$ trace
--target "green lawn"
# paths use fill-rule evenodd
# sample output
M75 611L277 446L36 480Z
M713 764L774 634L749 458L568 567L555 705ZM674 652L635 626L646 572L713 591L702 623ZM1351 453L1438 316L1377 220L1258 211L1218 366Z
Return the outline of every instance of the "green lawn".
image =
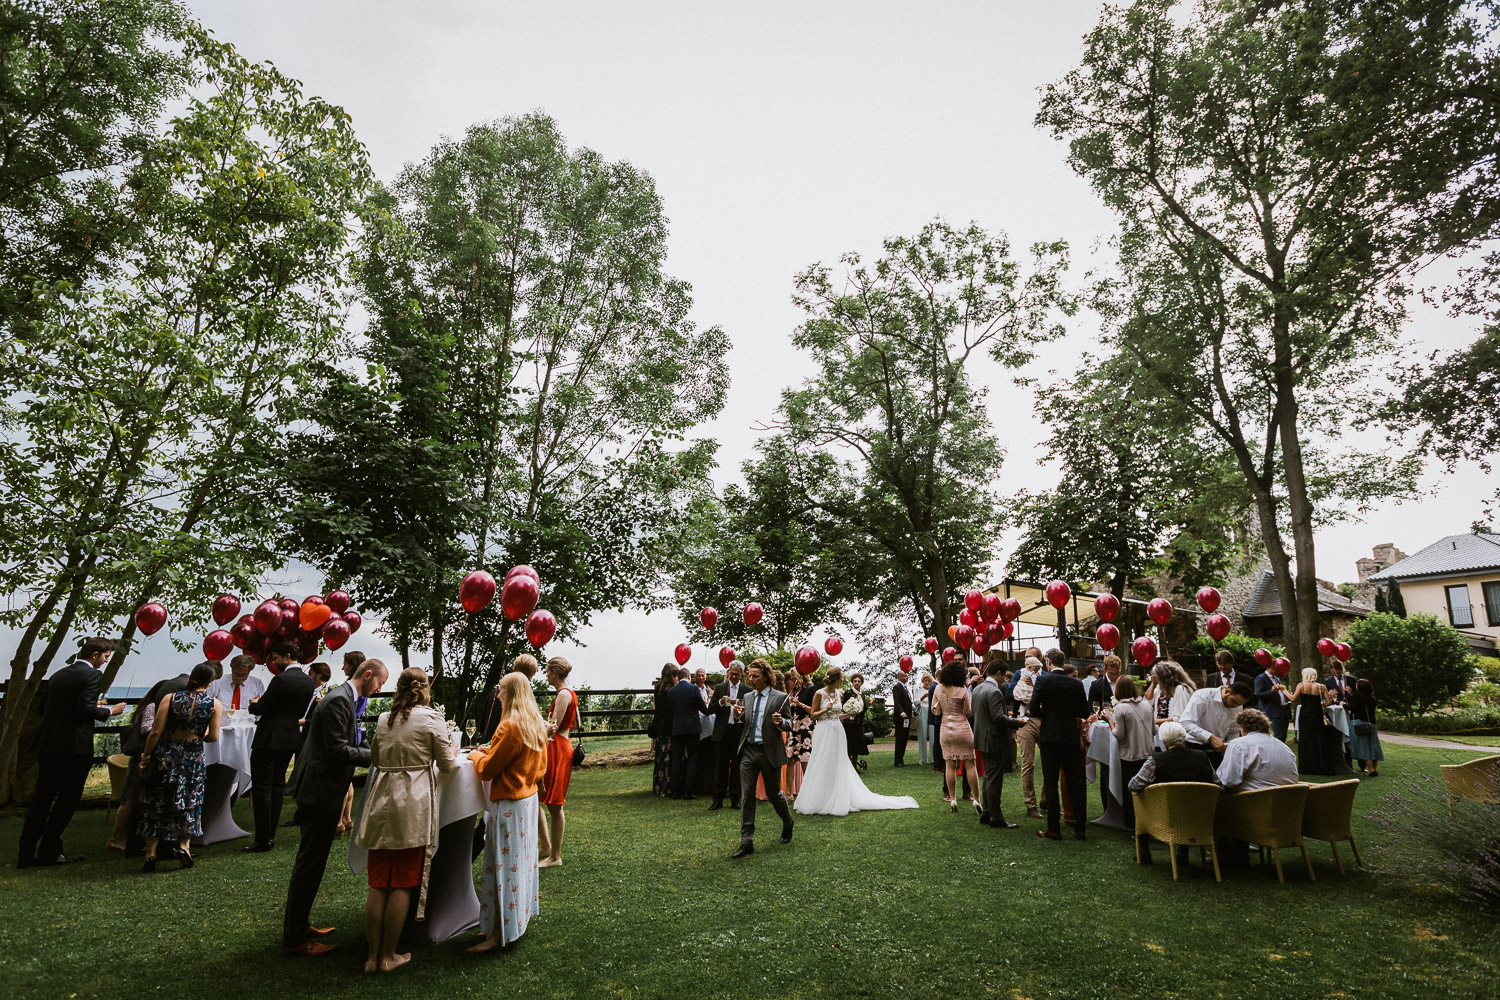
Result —
M1500 736L1453 735L1443 734L1431 734L1430 738L1480 747L1500 747Z
M89 853L88 862L55 870L0 869L0 997L230 997L813 997L1225 997L1494 998L1500 978L1497 922L1447 904L1408 898L1359 873L1338 877L1325 844L1312 847L1319 880L1309 883L1294 852L1285 852L1289 883L1281 887L1270 870L1232 873L1222 886L1196 865L1175 885L1168 864L1136 867L1127 835L1095 830L1086 844L1042 842L1021 812L1018 780L1007 781L1006 813L1024 821L1015 832L980 828L970 811L954 816L939 806L936 776L924 768L891 769L888 749L876 749L867 779L877 791L917 795L921 810L799 820L793 845L776 845L777 820L763 806L758 854L741 862L727 859L737 840L737 815L696 802L658 801L647 792L648 769L585 770L572 783L567 866L543 872L542 913L512 953L480 960L461 954L466 940L415 949L413 965L388 978L361 975L363 881L343 868L339 843L314 918L337 926L341 952L322 960L283 960L278 954L282 905L296 831L282 830L276 853L245 857L236 842L206 849L196 869L142 876L133 865L99 852L106 830L101 811L80 812L69 834L69 848ZM1356 813L1374 808L1380 790L1405 768L1429 769L1467 754L1389 746L1380 777L1364 784ZM19 819L0 819L0 842L14 845ZM1357 831L1369 849L1377 834L1362 818Z

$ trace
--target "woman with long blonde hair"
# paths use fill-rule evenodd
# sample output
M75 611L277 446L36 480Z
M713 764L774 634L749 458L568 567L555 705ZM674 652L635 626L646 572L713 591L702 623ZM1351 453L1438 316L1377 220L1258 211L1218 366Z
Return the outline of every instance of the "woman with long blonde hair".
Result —
M529 680L520 672L510 672L500 682L501 719L488 746L471 754L478 776L489 781L489 801L484 814L485 832L484 864L482 869L480 930L485 939L468 951L481 954L509 946L523 934L531 917L537 913L539 898L538 783L545 772L547 735Z

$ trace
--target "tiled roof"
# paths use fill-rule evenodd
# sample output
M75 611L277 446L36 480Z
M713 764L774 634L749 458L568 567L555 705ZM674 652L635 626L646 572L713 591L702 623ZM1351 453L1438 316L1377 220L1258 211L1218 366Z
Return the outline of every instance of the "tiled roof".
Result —
M1283 614L1273 574L1268 570L1263 570L1252 594L1241 612L1242 617L1275 617ZM1317 590L1320 613L1332 612L1363 617L1373 612L1373 608L1348 599L1339 593L1320 586Z
M1372 581L1416 578L1500 568L1500 535L1467 533L1448 536L1368 578Z

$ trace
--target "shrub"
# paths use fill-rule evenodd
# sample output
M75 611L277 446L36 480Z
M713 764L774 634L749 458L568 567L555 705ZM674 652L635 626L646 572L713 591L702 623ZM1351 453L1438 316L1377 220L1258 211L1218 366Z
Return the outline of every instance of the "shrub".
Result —
M1441 782L1433 768L1395 777L1369 817L1385 834L1367 849L1376 879L1417 897L1435 894L1490 911L1500 911L1500 818L1500 806L1461 799L1453 800L1451 816Z
M866 729L878 739L890 734L893 729L893 722L889 708L881 697L872 693L867 699Z
M1439 735L1447 733L1465 733L1478 735L1500 734L1500 707L1480 707L1447 712L1426 714L1399 714L1380 711L1377 724L1384 731L1420 733Z
M1418 613L1405 618L1392 614L1376 613L1352 624L1344 640L1353 647L1355 655L1348 668L1354 676L1370 679L1383 706L1397 713L1420 712L1447 704L1467 686L1473 675L1473 668L1465 640L1457 631L1433 615Z

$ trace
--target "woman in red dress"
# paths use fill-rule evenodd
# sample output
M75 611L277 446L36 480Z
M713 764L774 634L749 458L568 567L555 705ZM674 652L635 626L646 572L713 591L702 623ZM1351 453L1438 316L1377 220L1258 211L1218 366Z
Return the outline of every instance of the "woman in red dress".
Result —
M549 735L546 747L546 772L541 800L546 809L539 828L540 868L558 866L563 863L562 848L565 826L564 806L572 772L574 751L570 738L571 729L578 725L577 699L574 692L565 686L567 677L573 667L563 657L553 657L545 664L546 680L556 691L547 722Z

